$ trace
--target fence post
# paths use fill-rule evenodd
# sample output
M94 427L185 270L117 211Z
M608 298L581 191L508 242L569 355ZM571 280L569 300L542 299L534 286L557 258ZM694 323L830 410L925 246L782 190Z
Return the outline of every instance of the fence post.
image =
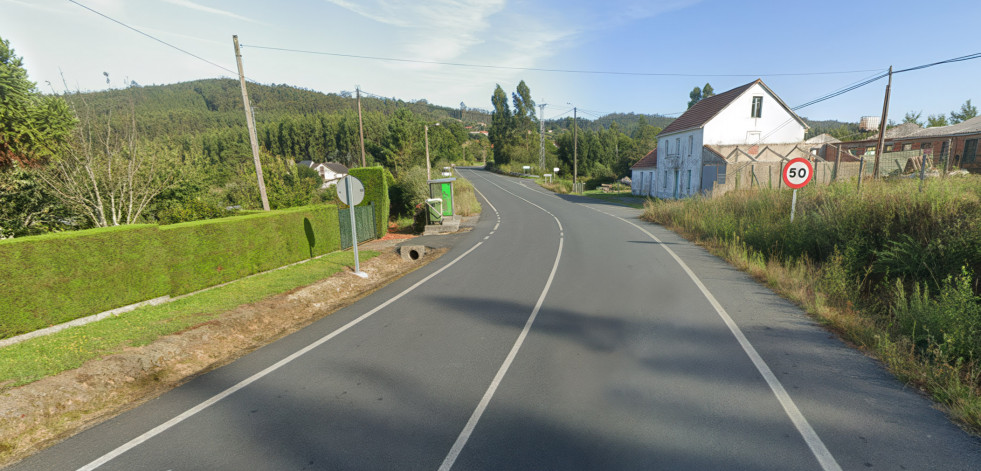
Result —
M857 191L860 192L861 188L862 181L864 176L864 153L860 158L859 166L858 179Z

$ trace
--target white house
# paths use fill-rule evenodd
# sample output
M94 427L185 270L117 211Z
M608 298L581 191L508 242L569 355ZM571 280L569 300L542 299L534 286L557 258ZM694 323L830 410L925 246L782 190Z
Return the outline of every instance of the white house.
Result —
M631 190L633 195L642 196L651 196L654 185L654 181L657 167L657 149L654 149L631 167Z
M720 163L715 153L705 151L705 146L738 145L747 145L751 146L782 143L800 143L803 139L807 126L782 100L759 79L750 83L702 100L697 103L665 128L658 136L658 150L653 195L660 198L679 198L694 195L703 190L710 191L720 172L725 173L725 165Z
M321 188L326 188L335 184L339 180L348 174L348 168L341 164L333 162L315 163L309 160L305 160L298 163L298 165L306 166L315 170L323 178L324 182Z

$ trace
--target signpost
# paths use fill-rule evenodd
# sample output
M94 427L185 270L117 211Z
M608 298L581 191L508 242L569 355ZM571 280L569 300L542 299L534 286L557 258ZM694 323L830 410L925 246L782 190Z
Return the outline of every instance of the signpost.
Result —
M360 270L359 261L355 211L355 206L363 201L365 190L361 182L356 178L348 174L338 182L337 187L338 197L348 205L350 218L352 238L352 245L354 257L355 269L354 274L362 278L367 278L368 275Z
M790 188L794 189L792 200L792 204L790 218L793 223L797 196L797 189L804 187L809 183L813 175L813 166L806 158L796 158L789 161L783 170L782 174L783 182Z

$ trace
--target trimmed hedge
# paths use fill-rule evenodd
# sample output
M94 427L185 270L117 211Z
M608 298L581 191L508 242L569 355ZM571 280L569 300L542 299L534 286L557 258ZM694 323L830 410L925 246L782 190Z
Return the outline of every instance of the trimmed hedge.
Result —
M379 238L384 237L387 233L388 222L390 209L390 202L388 190L389 184L389 180L386 176L387 170L383 167L377 166L375 167L355 168L349 169L349 174L359 179L362 183L365 189L365 196L363 201L359 206L367 205L373 202L375 203L375 213L376 235Z
M124 226L51 234L0 241L0 338L6 338L65 322L87 315L166 295L169 291L167 253L160 239L158 225L129 225Z
M161 227L160 234L170 255L170 295L179 295L285 265L340 249L337 207L332 205L317 205L221 219L189 222Z

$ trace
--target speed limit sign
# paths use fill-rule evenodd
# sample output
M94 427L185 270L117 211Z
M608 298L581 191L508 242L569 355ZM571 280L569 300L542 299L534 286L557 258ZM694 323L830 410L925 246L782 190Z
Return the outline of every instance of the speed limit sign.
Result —
M813 166L806 158L795 158L788 162L783 171L783 181L789 188L796 189L801 188L807 185L813 176Z

